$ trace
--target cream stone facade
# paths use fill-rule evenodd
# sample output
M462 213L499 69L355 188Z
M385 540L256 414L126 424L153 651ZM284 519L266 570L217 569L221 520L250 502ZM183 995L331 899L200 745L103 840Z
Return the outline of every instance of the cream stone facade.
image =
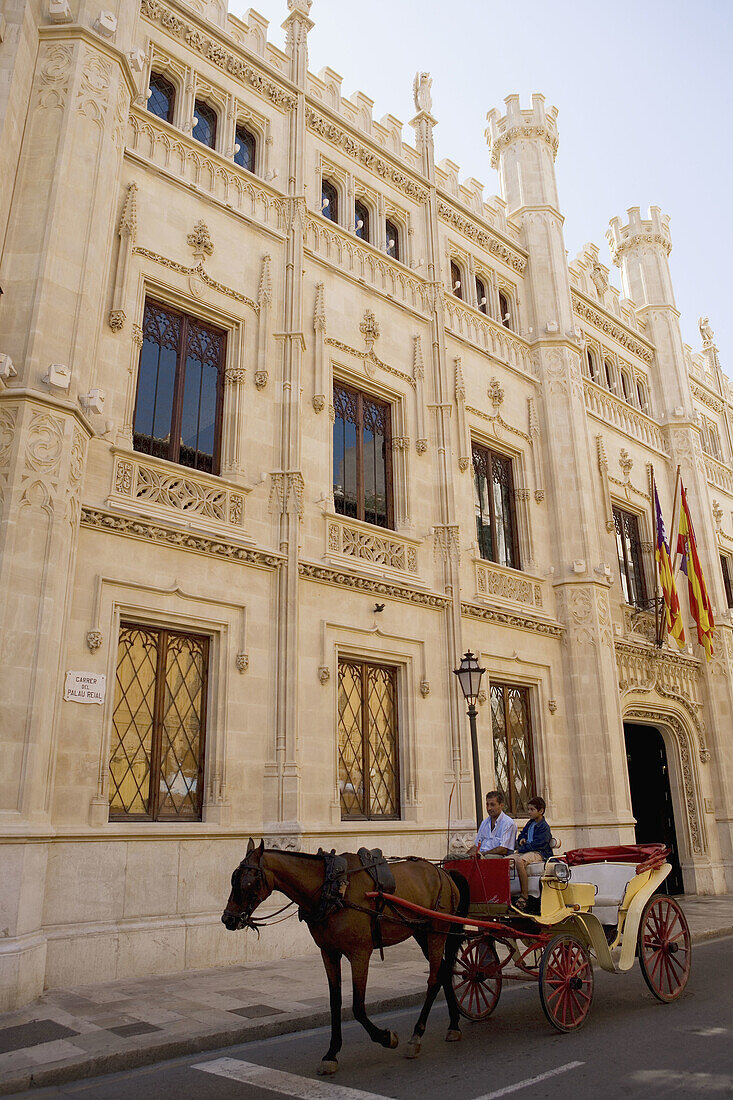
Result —
M291 850L378 844L390 854L439 855L470 844L475 824L468 721L453 670L470 647L487 670L477 726L484 788L496 782L490 685L514 685L529 708L534 785L546 798L554 832L566 846L633 840L635 829L623 728L656 727L663 740L684 889L715 894L733 888L733 627L720 560L733 557L733 397L706 318L701 321L702 350L683 344L669 271L670 229L658 208L613 219L607 239L624 288L621 297L593 244L568 265L554 167L559 142L556 113L539 94L524 108L516 95L488 116L487 140L503 197L484 202L481 184L434 157L429 76L417 74L412 145L395 117L374 121L366 94L344 98L336 71L308 72L309 0L288 0L286 49L268 43L266 21L251 11L246 23L227 14L222 0L109 0L4 0L0 49L0 662L2 666L0 809L0 1009L23 1004L47 987L216 965L304 949L303 927L291 922L256 940L226 933L219 922L231 874L249 834ZM200 777L201 820L110 820L110 774L121 623L205 638L205 746ZM134 428L146 300L225 333L215 473L136 449ZM668 525L678 464L687 489L717 626L714 658L706 664L681 590L689 647L654 646L654 616L624 597L613 509L634 517L647 593L654 589L652 467ZM339 765L340 663L345 660L388 670L397 691L391 812L343 819L346 785ZM346 514L334 498L334 385L379 401L389 417L389 520L378 525ZM490 453L513 471L508 498L520 569L492 559L479 547L474 498L475 454ZM107 678L102 705L64 699L67 672ZM150 109L153 81L170 91L170 121ZM251 172L239 163L242 124L252 140ZM191 133L215 116L210 148Z

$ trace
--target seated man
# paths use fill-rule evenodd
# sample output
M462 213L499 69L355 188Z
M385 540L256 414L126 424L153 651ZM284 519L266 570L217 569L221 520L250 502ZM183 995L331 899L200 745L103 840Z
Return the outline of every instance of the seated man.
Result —
M482 856L508 856L513 854L517 831L516 823L503 811L504 797L500 791L494 790L486 793L486 802L487 816L480 825L473 848L469 851L469 856L478 853Z
M514 903L516 908L523 910L527 908L528 894L528 872L527 868L530 863L540 862L544 863L552 854L552 839L550 827L544 816L546 804L543 798L537 796L530 799L528 803L529 820L520 833L516 847L515 864L520 884L520 894Z

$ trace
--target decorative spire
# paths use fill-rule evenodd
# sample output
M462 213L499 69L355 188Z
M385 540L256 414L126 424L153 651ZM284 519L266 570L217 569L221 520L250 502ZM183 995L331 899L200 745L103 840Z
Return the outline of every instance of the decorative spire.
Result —
M258 291L258 302L260 306L265 304L270 305L272 301L272 293L270 267L270 253L263 256L262 271Z
M120 237L127 235L132 243L135 241L137 225L136 206L137 183L131 182L128 187L119 227L118 233Z
M421 339L419 335L415 335L414 340L413 367L413 377L417 380L424 380L424 366L421 347Z
M313 323L315 332L326 334L326 319L324 293L324 282L319 282L316 286Z

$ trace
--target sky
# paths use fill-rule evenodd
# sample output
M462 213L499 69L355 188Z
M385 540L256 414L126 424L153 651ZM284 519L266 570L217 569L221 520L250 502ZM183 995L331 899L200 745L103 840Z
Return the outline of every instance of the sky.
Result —
M560 146L556 164L566 246L571 260L589 240L599 245L602 262L612 268L611 282L620 288L620 274L611 264L605 233L610 219L633 206L657 205L670 217L672 278L685 341L699 351L698 317L708 314L724 371L733 376L733 310L730 306L729 269L733 256L733 204L730 200L733 136L733 0L605 0L393 0L314 0L310 14L315 24L309 36L309 69L315 73L327 65L343 76L342 93L347 98L357 89L374 100L373 118L389 113L404 121L403 138L413 145L412 79L417 70L431 72L437 161L447 157L460 165L459 179L473 176L484 183L484 197L499 193L498 175L490 166L484 135L487 111L515 92L528 107L531 92L542 92L559 110ZM278 47L285 45L281 24L287 13L287 0L259 0L253 7L270 21L269 38ZM246 19L246 4L230 0L231 13Z

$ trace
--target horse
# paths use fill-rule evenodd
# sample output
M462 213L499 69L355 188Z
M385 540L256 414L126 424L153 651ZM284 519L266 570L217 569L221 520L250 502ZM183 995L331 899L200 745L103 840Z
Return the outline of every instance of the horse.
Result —
M409 919L392 903L366 896L375 886L356 854L345 853L347 886L323 914L322 896L333 888L327 877L325 856L265 849L263 840L257 848L250 837L245 857L232 874L231 892L221 919L228 931L249 927L260 931L252 913L276 889L299 906L300 913L321 953L329 985L331 1025L330 1045L317 1070L321 1076L336 1073L342 1044L341 1021L341 960L345 955L351 966L353 994L353 1014L374 1042L393 1050L400 1040L392 1030L377 1027L365 1013L365 996L369 964L374 947L392 946L414 936L430 966L425 1000L405 1052L408 1059L418 1056L430 1010L442 984L449 1010L449 1026L445 1041L453 1042L461 1040L459 1012L452 984L452 971L461 936L447 934L457 926L434 919ZM464 888L445 871L424 859L412 858L391 863L397 896L432 910L452 915L466 915L468 900Z

